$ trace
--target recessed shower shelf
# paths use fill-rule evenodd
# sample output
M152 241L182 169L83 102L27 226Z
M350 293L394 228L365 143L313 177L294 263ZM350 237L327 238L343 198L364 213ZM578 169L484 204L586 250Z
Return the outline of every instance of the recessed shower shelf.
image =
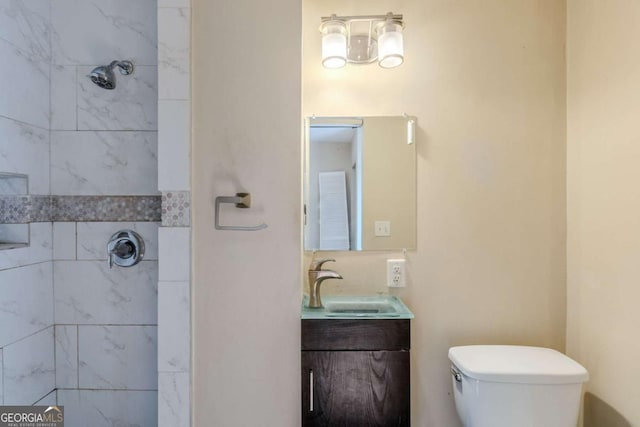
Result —
M27 243L10 243L0 242L0 250L12 249L23 248L27 247L30 245Z
M9 216L17 210L19 210L19 196L25 196L28 192L28 175L0 172L0 206L3 212ZM7 221L11 223L3 223L0 220L0 250L21 248L29 246L29 225L13 218L13 221ZM6 196L4 200L2 196Z

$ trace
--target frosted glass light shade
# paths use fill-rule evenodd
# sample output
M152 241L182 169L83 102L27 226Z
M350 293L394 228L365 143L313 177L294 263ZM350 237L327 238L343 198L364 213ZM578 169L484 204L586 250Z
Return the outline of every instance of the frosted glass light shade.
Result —
M386 68L391 68L396 67L402 64L404 59L403 36L403 29L402 24L391 21L387 21L378 28L378 62L381 67Z
M330 21L323 24L322 29L322 63L325 68L340 68L347 64L347 31L344 23L337 21Z

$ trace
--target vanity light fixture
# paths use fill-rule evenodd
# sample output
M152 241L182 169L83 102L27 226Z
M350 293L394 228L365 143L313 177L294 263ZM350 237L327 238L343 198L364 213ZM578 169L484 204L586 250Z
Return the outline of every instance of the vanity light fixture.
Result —
M391 68L401 65L404 59L403 34L403 15L395 15L390 12L385 15L355 16L338 16L334 14L329 17L322 17L319 30L322 34L322 63L325 68L341 68L348 63L359 64L368 64L377 61L380 67Z
M336 20L331 20L322 24L321 28L322 36L322 63L325 68L341 68L347 63L347 27L344 22Z

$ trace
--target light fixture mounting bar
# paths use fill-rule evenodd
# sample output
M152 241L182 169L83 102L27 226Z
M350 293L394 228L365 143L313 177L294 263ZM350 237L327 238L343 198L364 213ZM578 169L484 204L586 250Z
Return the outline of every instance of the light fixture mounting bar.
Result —
M338 16L334 15L327 17L322 17L320 22L324 22L336 20L345 22L368 21L386 21L384 20L403 21L403 14L392 14L390 13L385 15L374 15L352 16Z

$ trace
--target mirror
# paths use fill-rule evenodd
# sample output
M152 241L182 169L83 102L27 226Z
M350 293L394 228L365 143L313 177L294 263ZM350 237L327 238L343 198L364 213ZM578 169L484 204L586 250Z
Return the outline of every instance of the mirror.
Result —
M304 250L358 251L369 250L399 250L416 248L416 151L415 136L416 118L407 116L389 116L385 117L311 117L306 120L304 183Z

